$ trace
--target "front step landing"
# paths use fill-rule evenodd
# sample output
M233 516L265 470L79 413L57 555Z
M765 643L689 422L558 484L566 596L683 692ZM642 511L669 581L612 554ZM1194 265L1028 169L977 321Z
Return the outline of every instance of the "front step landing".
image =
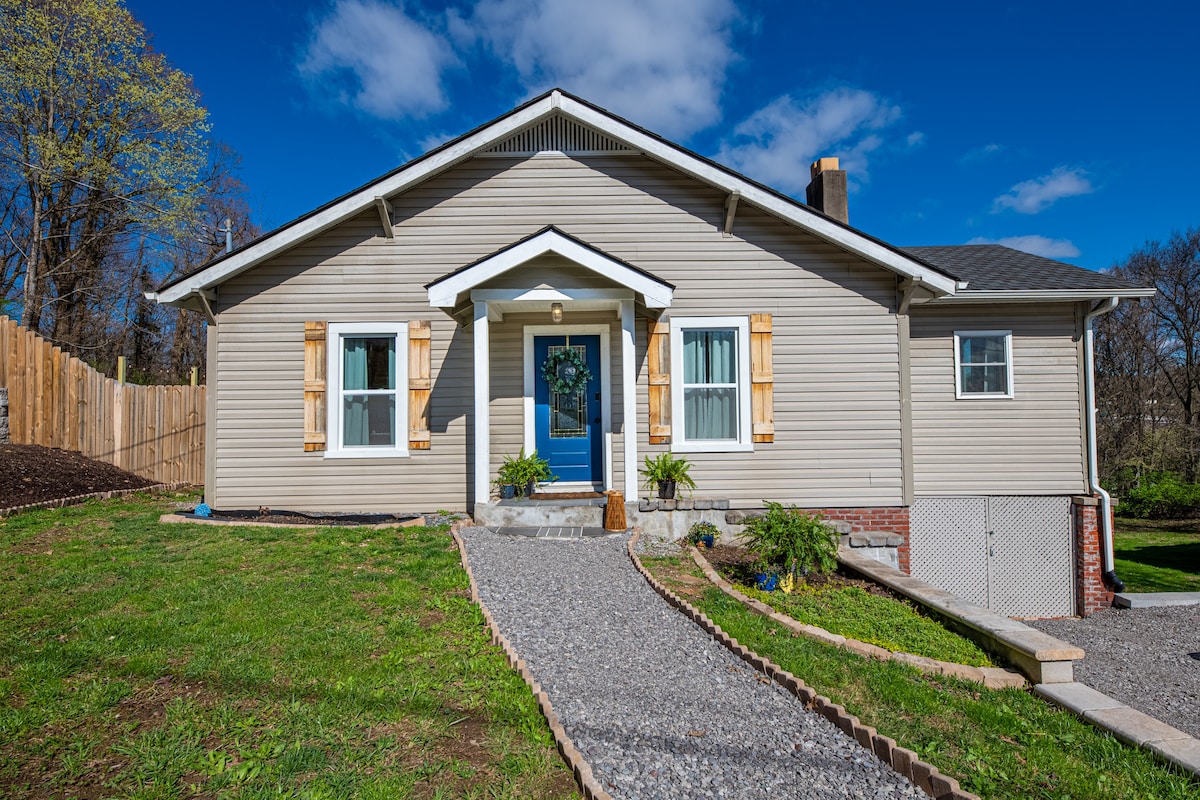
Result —
M541 528L545 527L566 528L603 528L604 523L605 497L546 501L541 501L536 499L518 499L476 504L472 516L477 524L491 528Z

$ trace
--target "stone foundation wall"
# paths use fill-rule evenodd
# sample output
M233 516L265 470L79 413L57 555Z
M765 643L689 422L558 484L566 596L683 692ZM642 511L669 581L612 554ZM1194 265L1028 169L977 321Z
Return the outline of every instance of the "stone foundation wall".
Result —
M1113 592L1104 584L1102 546L1099 523L1099 498L1087 496L1072 497L1072 522L1075 551L1076 585L1076 613L1080 616L1087 616L1112 606ZM1110 517L1110 531L1112 521Z

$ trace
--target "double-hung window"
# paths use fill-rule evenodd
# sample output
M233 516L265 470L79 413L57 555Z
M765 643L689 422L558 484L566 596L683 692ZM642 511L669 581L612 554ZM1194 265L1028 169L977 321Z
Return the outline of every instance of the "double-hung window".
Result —
M407 455L407 325L394 323L332 323L328 326L329 444L326 457L387 457Z
M749 321L747 317L672 317L671 322L671 363L672 449L679 452L711 452L751 450L750 415Z
M955 331L954 336L956 379L956 397L961 399L984 398L1013 398L1013 388L1011 331Z

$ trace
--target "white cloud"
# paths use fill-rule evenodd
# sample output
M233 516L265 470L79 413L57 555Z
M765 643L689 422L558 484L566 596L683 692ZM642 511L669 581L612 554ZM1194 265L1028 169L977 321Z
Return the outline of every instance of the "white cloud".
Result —
M998 244L1025 252L1049 258L1071 258L1078 257L1081 253L1077 247L1068 239L1053 239L1039 235L1027 235L993 239L978 237L970 240L966 244Z
M986 160L996 156L1005 149L1002 145L995 143L989 143L979 147L973 148L962 155L959 159L959 164L968 164Z
M885 144L881 134L897 122L903 113L899 107L868 91L850 88L839 88L800 102L788 95L780 97L758 110L734 129L735 139L722 145L717 159L757 179L791 193L802 191L809 182L809 164L818 157L838 156L851 181L865 181L868 177L868 157ZM913 140L911 134L906 141L910 147L919 143L923 137Z
M469 19L450 15L450 29L462 44L477 36L504 62L513 64L525 89L533 94L558 86L669 137L683 138L721 120L720 97L727 69L736 56L731 46L732 28L738 11L731 0L480 0Z
M906 144L911 148L915 148L923 145L926 139L926 135L922 132L912 132L906 138Z
M301 75L311 82L316 92L331 94L339 101L379 118L396 119L409 115L422 116L443 109L447 104L442 87L442 70L460 63L445 39L406 14L402 4L380 0L336 0L330 15L316 23L310 41L298 67Z
M1009 208L1024 214L1037 214L1063 198L1091 193L1095 190L1082 169L1059 166L1049 174L1014 185L1009 192L996 198L993 203L992 212L996 213Z

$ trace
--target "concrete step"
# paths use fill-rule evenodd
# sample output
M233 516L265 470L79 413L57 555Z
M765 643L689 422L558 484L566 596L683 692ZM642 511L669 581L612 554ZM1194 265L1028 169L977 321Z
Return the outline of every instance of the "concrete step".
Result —
M1200 592L1171 592L1137 593L1124 592L1115 594L1113 604L1120 608L1143 608L1200 605Z

